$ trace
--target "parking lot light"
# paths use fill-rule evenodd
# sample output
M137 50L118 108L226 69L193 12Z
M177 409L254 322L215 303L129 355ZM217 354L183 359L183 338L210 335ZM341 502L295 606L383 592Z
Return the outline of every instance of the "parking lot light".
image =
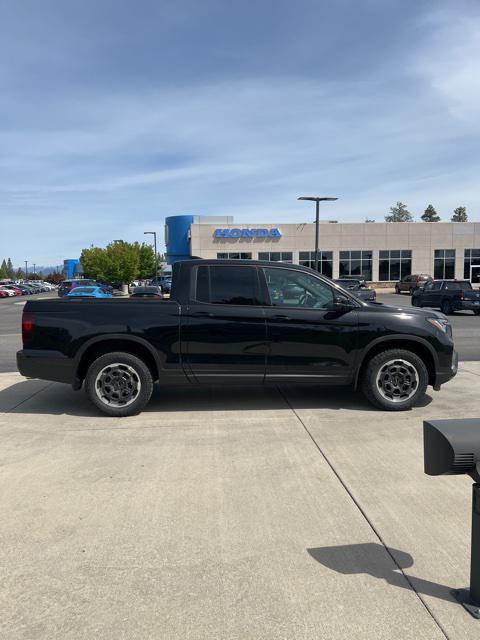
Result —
M334 201L339 199L336 197L327 197L307 196L303 196L298 198L298 200L303 200L312 201L316 203L316 217L315 222L316 226L315 231L315 269L318 273L318 269L319 257L318 255L319 251L319 201Z

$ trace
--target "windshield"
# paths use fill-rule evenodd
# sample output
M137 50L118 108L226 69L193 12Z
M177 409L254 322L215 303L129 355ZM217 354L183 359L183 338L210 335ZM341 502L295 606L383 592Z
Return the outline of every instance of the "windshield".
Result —
M444 289L451 290L460 290L464 291L473 289L472 288L472 286L470 282L446 282L444 286Z
M95 288L91 287L76 287L73 292L72 295L75 295L81 293L87 293L89 294L94 292L95 290Z

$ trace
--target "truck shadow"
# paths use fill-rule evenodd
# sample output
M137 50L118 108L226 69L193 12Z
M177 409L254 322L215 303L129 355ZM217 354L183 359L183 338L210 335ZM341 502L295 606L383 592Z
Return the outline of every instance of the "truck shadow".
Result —
M364 543L329 547L310 548L306 550L313 559L329 569L344 575L365 574L384 581L393 586L409 590L413 588L416 593L451 602L456 602L450 587L417 577L402 573L400 569L405 570L413 566L414 560L409 553L393 548L386 549L383 545L375 543Z
M297 386L288 385L274 386L206 385L201 387L185 386L154 387L153 395L143 413L164 413L206 411L257 411L289 409L316 409L371 412L379 414L379 411L369 404L359 392L354 392L350 387L321 387L306 384ZM92 405L83 391L74 391L67 385L52 383L39 387L39 381L25 380L0 391L0 411L26 414L63 415L101 417L101 413ZM433 399L426 395L420 406L427 406Z

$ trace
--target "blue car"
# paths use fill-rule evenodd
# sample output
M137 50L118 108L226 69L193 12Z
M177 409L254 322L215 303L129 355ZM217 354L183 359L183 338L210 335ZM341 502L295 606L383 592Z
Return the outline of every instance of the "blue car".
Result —
M69 297L98 298L112 298L112 294L106 290L100 287L96 286L77 286L68 293L65 297L71 298Z

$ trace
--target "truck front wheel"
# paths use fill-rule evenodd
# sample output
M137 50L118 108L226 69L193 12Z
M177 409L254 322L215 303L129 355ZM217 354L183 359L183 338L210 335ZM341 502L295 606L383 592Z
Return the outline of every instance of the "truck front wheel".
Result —
M88 369L85 381L85 390L92 403L105 414L115 417L131 416L140 413L150 399L153 388L153 382L151 372L145 363L135 355L122 352L113 352L101 356L94 360Z
M424 396L428 383L428 373L425 365L421 358L411 351L400 349L391 349L379 353L371 358L367 363L361 379L361 388L366 398L375 406L381 409L393 411L400 411L409 409L417 404Z

